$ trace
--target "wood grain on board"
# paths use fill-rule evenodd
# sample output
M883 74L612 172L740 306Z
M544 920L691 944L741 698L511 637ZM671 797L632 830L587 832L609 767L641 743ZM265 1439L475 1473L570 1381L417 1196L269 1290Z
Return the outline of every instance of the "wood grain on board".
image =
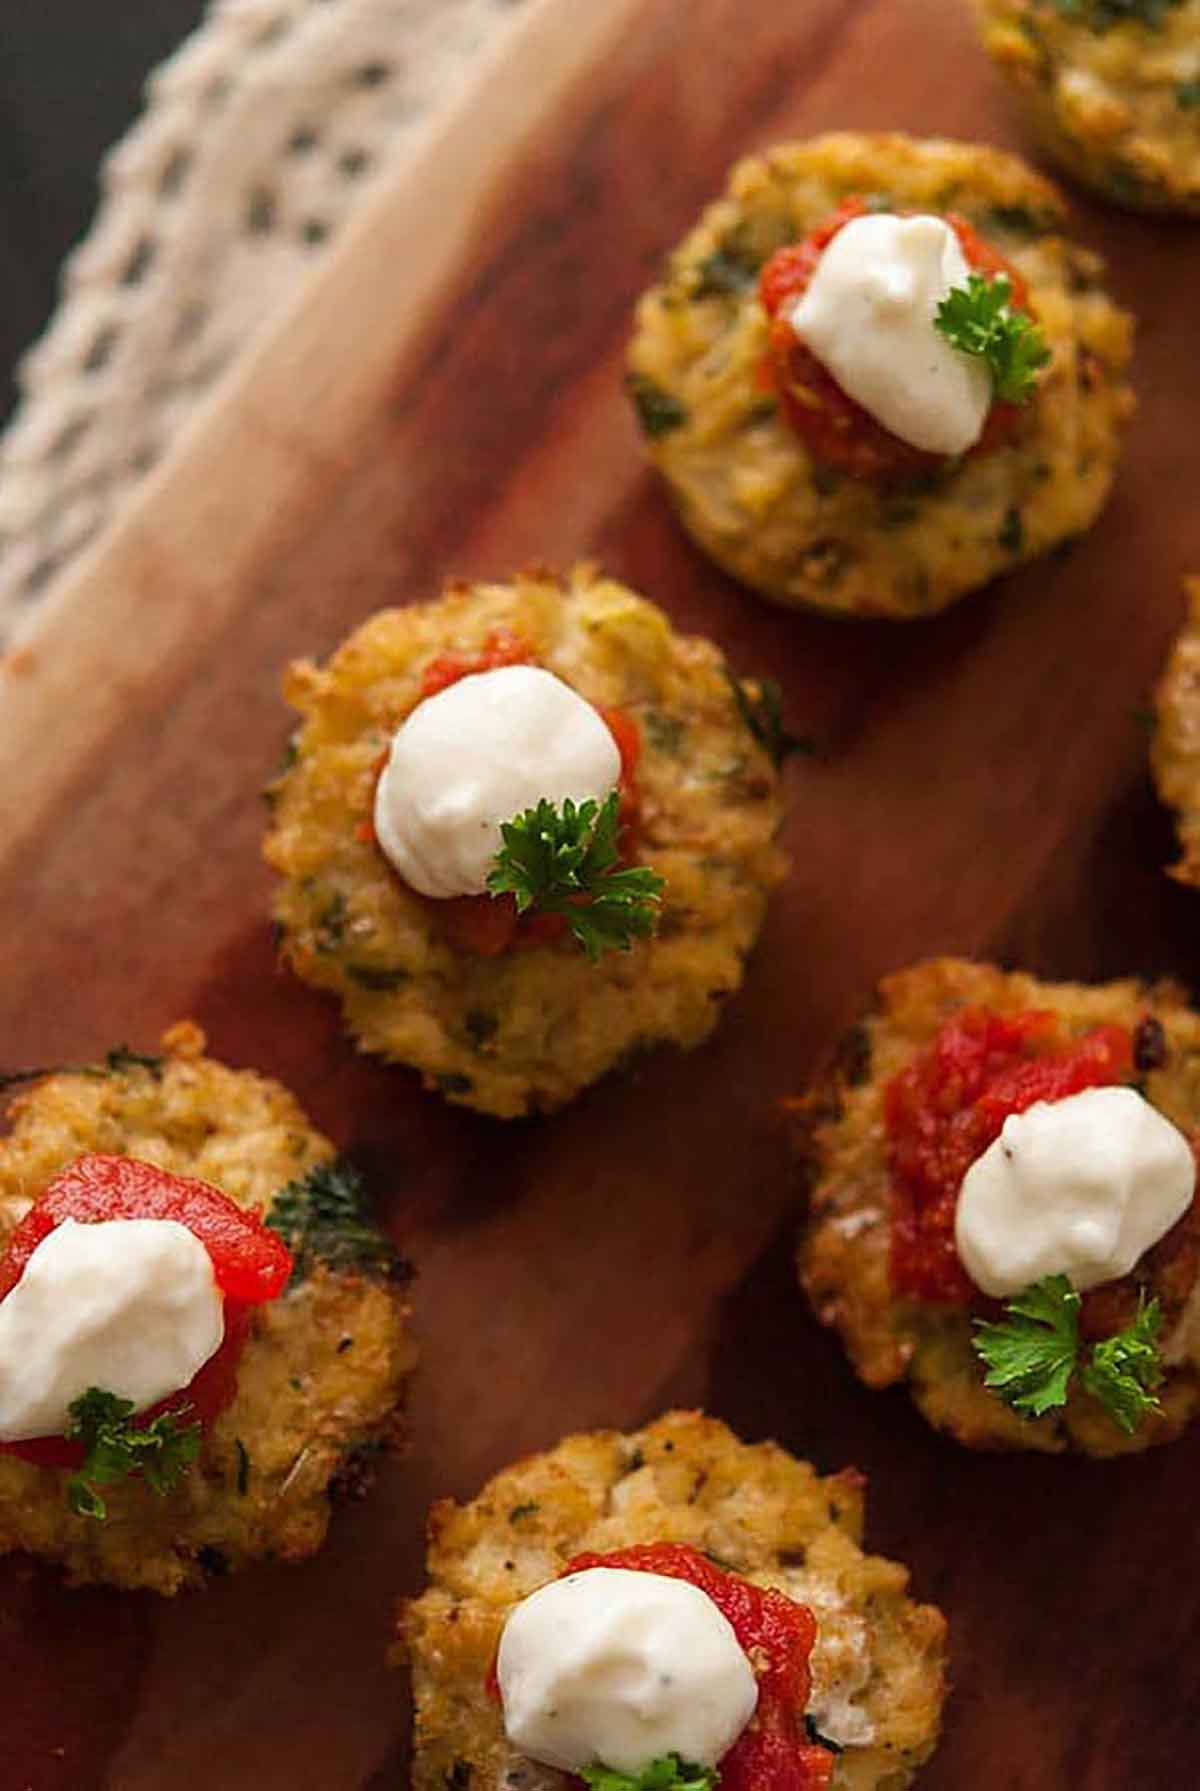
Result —
M121 1038L146 1048L172 1018L195 1015L218 1055L277 1074L372 1171L393 1234L415 1261L423 1362L412 1391L412 1453L338 1521L325 1553L302 1568L259 1570L173 1603L67 1590L27 1563L0 1566L1 1791L151 1791L185 1781L229 1791L381 1791L405 1785L406 1684L382 1664L394 1595L419 1587L423 1513L435 1495L469 1495L492 1469L577 1427L636 1424L671 1402L702 1402L749 1436L771 1435L828 1470L853 1462L870 1475L869 1543L912 1563L916 1589L951 1617L955 1685L943 1748L920 1782L934 1791L1133 1791L1200 1778L1191 1528L1200 1436L1117 1465L974 1457L926 1429L902 1395L868 1394L798 1300L789 1263L796 1194L778 1113L891 966L937 951L1014 956L1044 974L1171 972L1196 985L1200 908L1161 874L1173 842L1147 787L1142 709L1180 612L1180 575L1200 566L1192 376L1200 265L1195 233L1078 204L1078 233L1110 255L1114 288L1140 314L1139 412L1114 502L1089 538L921 625L841 625L768 609L717 573L684 541L645 471L619 381L633 299L738 154L784 136L849 125L1023 141L959 7L944 0L604 0L540 0L413 182L383 199L106 545L64 588L0 685L0 1055L5 1065L85 1058ZM793 877L777 898L741 995L709 1047L601 1085L554 1121L505 1126L444 1108L405 1072L354 1059L329 1004L273 968L257 792L287 730L277 677L290 654L323 653L373 608L433 594L446 574L502 575L520 562L592 556L724 645L735 665L782 678L790 719L821 751L791 769Z

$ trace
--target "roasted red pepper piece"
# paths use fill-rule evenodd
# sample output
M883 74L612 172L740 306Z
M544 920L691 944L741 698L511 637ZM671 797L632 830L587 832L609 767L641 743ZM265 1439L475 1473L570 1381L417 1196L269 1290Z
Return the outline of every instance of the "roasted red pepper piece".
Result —
M134 1158L94 1154L79 1157L48 1184L12 1235L0 1263L0 1301L13 1291L36 1247L67 1219L85 1223L133 1219L170 1219L187 1226L208 1250L217 1285L224 1296L225 1333L221 1346L188 1385L133 1420L140 1427L166 1411L184 1412L208 1428L234 1397L238 1361L249 1333L251 1308L279 1297L290 1277L293 1259L282 1239L253 1212L246 1211L218 1189L196 1179L181 1177ZM78 1467L84 1458L81 1446L59 1437L0 1444L0 1450L48 1467Z

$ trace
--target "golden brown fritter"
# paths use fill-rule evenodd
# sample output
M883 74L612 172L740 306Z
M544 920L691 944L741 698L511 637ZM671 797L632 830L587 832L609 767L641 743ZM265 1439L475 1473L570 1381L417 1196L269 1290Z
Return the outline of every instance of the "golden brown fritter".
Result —
M733 576L784 605L810 605L843 616L915 617L935 612L977 585L1089 527L1108 494L1132 397L1123 374L1131 352L1131 320L1103 293L1101 261L1064 239L1065 209L1059 192L1012 155L977 145L878 134L838 133L778 147L734 167L726 196L712 205L670 259L664 278L641 299L630 357L631 385L653 461L663 473L686 530ZM919 486L885 489L817 465L760 382L768 328L757 290L758 271L777 249L804 237L853 194L896 209L951 211L964 217L1021 272L1053 358L1011 444L956 462Z
M411 1661L415 1704L413 1791L442 1791L449 1785L496 1791L505 1770L520 1765L507 1747L499 1708L484 1690L504 1622L514 1604L557 1576L576 1554L662 1541L690 1544L757 1585L778 1588L811 1608L818 1621L810 1711L820 1732L846 1743L834 1770L833 1791L901 1791L936 1745L944 1692L944 1619L939 1611L907 1597L907 1569L861 1551L864 1481L853 1469L825 1478L772 1443L744 1445L725 1425L696 1413L675 1412L631 1435L608 1432L577 1435L500 1473L465 1507L442 1501L430 1516L429 1590L401 1611L396 1659ZM563 1775L537 1768L537 1778L506 1781L554 1788L568 1783Z
M747 723L745 709L758 687L734 684L715 646L674 632L662 610L584 565L562 581L543 571L520 575L510 584L453 585L438 602L381 612L362 625L323 668L301 661L289 672L285 692L304 719L294 738L293 761L273 785L274 820L264 853L284 879L274 903L283 956L303 979L339 994L348 1026L364 1050L419 1067L426 1084L454 1101L505 1117L558 1107L635 1051L663 1041L693 1047L711 1032L761 926L769 891L787 867L775 840L783 812L777 766ZM369 825L377 767L394 731L420 700L422 674L446 650L478 651L497 629L530 643L536 660L597 705L622 709L641 733L639 858L667 879L657 935L591 965L572 938L483 958L456 949L445 940L432 904L405 887L371 839Z
M983 1385L983 1366L971 1345L971 1314L964 1308L897 1297L889 1279L890 1185L883 1111L884 1087L934 1036L951 1013L969 1005L1008 1015L1038 1008L1058 1015L1069 1038L1108 1022L1135 1029L1135 1059L1140 1057L1139 1084L1147 1098L1190 1137L1200 1124L1200 1022L1173 985L1123 981L1097 986L1043 983L1027 975L952 959L931 960L883 979L876 1010L851 1034L831 1072L798 1107L811 1184L809 1219L799 1252L799 1276L819 1319L838 1330L862 1381L878 1389L907 1379L913 1398L929 1420L971 1447L1078 1451L1098 1457L1133 1452L1173 1438L1186 1426L1200 1400L1200 1308L1190 1295L1195 1263L1176 1258L1169 1273L1151 1251L1144 1260L1148 1286L1163 1302L1164 1324L1160 1342L1169 1370L1160 1394L1162 1409L1128 1436L1076 1385L1064 1409L1037 1420L1023 1418Z
M1175 810L1182 856L1173 873L1183 882L1200 886L1200 577L1185 581L1188 607L1186 619L1174 643L1157 694L1157 722L1151 755L1153 771L1161 799Z
M1067 170L1109 199L1138 210L1200 212L1200 0L1165 0L1138 20L1104 0L1091 0L1069 9L1057 0L972 0L986 48L1000 69L1020 90L1035 128Z
M105 1490L109 1516L102 1522L73 1515L64 1499L65 1474L0 1454L0 1552L21 1549L61 1563L73 1583L100 1581L169 1594L262 1556L297 1560L315 1551L325 1538L332 1495L357 1489L373 1456L398 1437L397 1407L414 1358L400 1276L370 1232L309 1229L298 1271L282 1298L254 1311L253 1328L239 1366L237 1395L206 1438L200 1458L176 1490L161 1498L136 1480ZM217 1186L238 1203L268 1213L283 1189L333 1160L334 1151L281 1086L252 1072L232 1070L204 1056L204 1034L187 1022L164 1035L161 1058L140 1058L120 1050L95 1068L52 1073L13 1102L10 1133L0 1141L0 1248L46 1182L81 1153L126 1154Z

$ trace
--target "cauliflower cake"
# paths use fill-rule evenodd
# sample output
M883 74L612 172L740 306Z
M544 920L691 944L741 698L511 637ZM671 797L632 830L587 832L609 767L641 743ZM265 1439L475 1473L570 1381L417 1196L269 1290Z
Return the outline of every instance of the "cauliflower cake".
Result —
M832 1068L810 1093L795 1103L810 1194L808 1218L799 1249L799 1277L818 1318L838 1331L860 1378L873 1389L905 1382L926 1418L971 1447L1110 1455L1140 1450L1179 1435L1200 1403L1200 1231L1194 1202L1177 1224L1138 1260L1132 1273L1084 1293L1079 1321L1083 1338L1104 1339L1128 1323L1146 1297L1160 1302L1162 1375L1157 1406L1129 1433L1075 1378L1065 1403L1041 1416L1025 1416L984 1385L984 1366L972 1344L973 1318L999 1318L999 1309L965 1283L962 1298L953 1283L941 1299L897 1284L897 1233L904 1211L888 1102L889 1085L924 1061L950 1021L981 1014L1005 1021L1033 1021L1059 1055L1116 1044L1118 1066L1102 1079L1128 1083L1181 1132L1194 1154L1200 1117L1200 1022L1173 985L1121 981L1099 986L1041 982L1031 976L949 958L916 965L883 979L876 1009L849 1034ZM1039 1071L1037 1055L1019 1060L1019 1074Z
M396 1661L411 1663L416 1714L412 1777L414 1791L507 1787L565 1791L566 1775L515 1757L506 1740L501 1708L486 1689L504 1622L515 1604L558 1576L575 1555L664 1542L688 1544L756 1586L777 1588L812 1610L817 1626L809 1716L813 1729L838 1744L831 1783L835 1791L901 1791L936 1745L945 1690L945 1622L939 1610L910 1599L905 1568L861 1551L865 1482L852 1469L824 1478L771 1442L747 1446L721 1423L697 1413L675 1412L628 1436L613 1432L577 1435L500 1473L464 1507L447 1500L435 1507L430 1524L429 1589L401 1610Z
M1103 196L1131 209L1200 215L1200 0L1081 0L1069 6L1058 0L972 0L989 55L1022 95L1034 126L1063 167Z
M1157 721L1151 755L1152 767L1160 797L1175 811L1182 856L1173 873L1180 881L1200 887L1200 658L1200 577L1186 580L1187 615L1173 646L1156 696Z
M733 677L716 646L675 632L661 609L585 565L563 579L537 569L504 584L452 584L440 601L381 612L363 624L323 667L301 660L287 674L286 695L302 717L285 768L271 786L272 824L264 854L283 879L273 905L282 957L302 979L339 996L348 1026L362 1049L419 1068L426 1086L457 1102L506 1118L555 1108L634 1053L664 1041L692 1048L711 1032L763 921L768 895L787 867L776 841L782 818L778 713L772 688ZM509 641L607 715L617 710L638 737L636 857L666 880L655 934L592 963L570 937L529 941L490 955L465 947L447 931L445 912L456 904L423 898L399 878L374 838L371 817L376 780L393 731L422 703L426 673L443 655L477 655L498 639Z
M415 1357L403 1288L408 1273L359 1205L357 1180L280 1085L252 1072L233 1070L205 1056L203 1033L183 1022L169 1030L156 1057L115 1050L99 1065L48 1073L12 1100L9 1133L0 1142L0 1250L47 1182L82 1155L96 1152L135 1159L215 1186L240 1206L260 1210L281 1231L294 1256L292 1279L281 1297L258 1309L237 1369L237 1392L205 1437L199 1457L181 1483L162 1497L137 1478L106 1489L107 1517L101 1522L68 1509L63 1472L0 1453L0 1551L22 1550L61 1564L73 1583L101 1582L171 1594L262 1557L296 1560L315 1552L325 1538L333 1499L360 1490L376 1457L399 1436L398 1406Z
M839 616L905 619L929 615L993 577L1081 533L1093 522L1108 495L1133 399L1125 375L1131 351L1131 321L1104 292L1100 259L1065 237L1067 218L1061 194L1014 155L979 145L884 134L837 133L779 146L734 167L725 196L711 205L669 260L664 276L640 301L629 359L629 384L650 457L664 477L685 528L725 571L781 605L807 605ZM980 266L1005 266L1027 287L1029 310L1051 358L1002 439L957 457L925 457L929 466L896 484L857 477L818 460L792 425L765 372L771 331L760 288L761 271L777 252L812 236L852 198L869 212L937 213L977 246Z

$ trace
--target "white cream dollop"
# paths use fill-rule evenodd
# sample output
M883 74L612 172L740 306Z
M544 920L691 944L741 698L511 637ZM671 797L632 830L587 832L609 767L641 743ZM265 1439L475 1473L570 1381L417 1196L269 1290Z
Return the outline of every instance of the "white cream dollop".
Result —
M922 450L947 455L962 454L979 440L992 400L991 376L980 359L960 352L934 326L937 308L952 288L966 285L970 272L955 231L939 217L878 214L854 218L836 234L821 256L808 287L790 311L787 321L846 393L896 436Z
M599 1763L631 1775L670 1752L698 1765L714 1766L744 1730L758 1702L755 1672L727 1620L704 1591L681 1580L618 1568L592 1568L547 1585L517 1605L507 1620L499 1646L498 1673L508 1739L533 1760L573 1773Z
M596 710L558 677L540 667L513 665L467 676L419 704L395 733L375 795L374 828L381 849L409 886L428 897L445 898L484 893L493 861L501 845L500 825L545 798L558 805L566 799L603 801L619 782L620 754L612 734Z
M206 1248L187 1227L173 1220L131 1219L87 1223L65 1220L34 1249L19 1281L0 1304L0 1440L10 1442L63 1434L71 1404L93 1386L110 1391L143 1411L188 1384L221 1344L224 1334L224 1304Z
M1132 1087L1091 1088L1054 1102L1040 1102L1006 1120L1000 1135L968 1170L958 1196L955 1235L959 1256L975 1284L992 1297L1007 1298L1047 1275L1065 1274L1078 1291L1119 1278L1187 1211L1195 1189L1195 1161L1186 1137Z

